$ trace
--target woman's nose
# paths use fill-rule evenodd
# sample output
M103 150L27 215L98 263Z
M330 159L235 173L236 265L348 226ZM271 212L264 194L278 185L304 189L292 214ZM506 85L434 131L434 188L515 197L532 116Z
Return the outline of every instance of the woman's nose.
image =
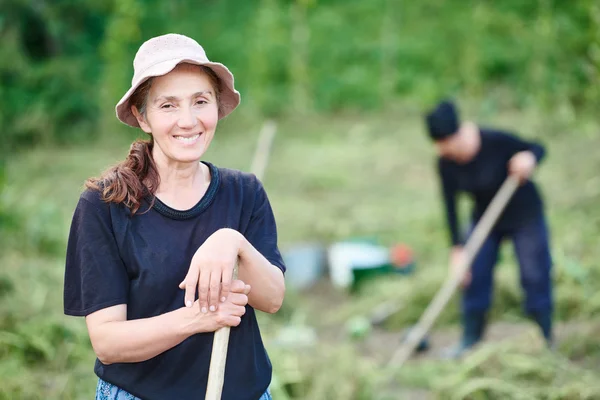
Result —
M179 116L178 125L181 129L191 129L195 127L197 123L197 119L191 108L183 108L185 109L181 109Z

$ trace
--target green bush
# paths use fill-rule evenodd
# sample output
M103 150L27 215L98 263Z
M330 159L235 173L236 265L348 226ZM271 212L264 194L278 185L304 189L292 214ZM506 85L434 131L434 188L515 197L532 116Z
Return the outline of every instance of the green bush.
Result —
M189 1L168 2L131 0L98 2L61 0L38 7L26 0L10 0L0 5L0 34L3 44L0 54L0 119L9 145L27 146L42 141L68 142L92 137L99 130L114 130L113 107L130 82L132 58L141 41L166 32L179 32L196 38L206 49L209 57L229 65L243 96L242 110L267 115L290 113L333 112L346 109L365 111L383 109L402 99L410 99L419 108L441 96L450 95L480 99L493 107L535 105L544 109L587 110L600 106L600 8L594 0L562 2L557 0L485 2L440 2L429 0L417 2L317 0L260 0L239 2L231 0L198 3Z

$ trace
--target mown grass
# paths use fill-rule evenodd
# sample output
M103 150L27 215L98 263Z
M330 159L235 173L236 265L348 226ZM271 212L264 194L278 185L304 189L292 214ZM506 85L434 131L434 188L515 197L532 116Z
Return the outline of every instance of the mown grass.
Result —
M282 249L302 240L327 243L356 236L376 238L382 243L407 242L417 254L417 270L412 276L381 279L367 284L355 296L336 292L331 288L312 296L289 290L284 308L276 317L260 316L275 371L274 391L282 398L341 399L379 399L385 391L381 379L391 373L403 386L421 386L443 398L565 398L571 399L598 398L585 387L597 390L599 352L591 329L562 344L557 355L507 346L505 359L498 347L487 347L459 366L432 361L412 365L397 375L360 353L355 343L337 332L350 317L368 312L376 304L393 298L406 306L390 320L387 329L400 329L417 320L444 278L447 242L432 153L416 109L400 107L389 112L368 115L292 116L280 120L264 182L277 217ZM7 167L7 182L0 199L7 216L3 217L0 263L0 399L90 399L94 391L93 356L83 320L62 316L62 280L65 245L71 216L84 180L124 157L135 132L122 129L109 138L72 147L35 148L11 157ZM587 119L575 122L560 115L540 115L530 110L507 110L491 117L474 102L465 106L465 114L477 116L480 121L514 130L526 137L538 137L548 146L548 158L535 176L545 196L552 233L558 318L562 321L583 320L595 327L600 309L600 297L596 289L600 281L598 237L600 230L600 215L596 205L600 197L600 180L596 177L600 161L593 153L600 143L598 124ZM206 158L219 165L248 170L262 120L232 118L224 122ZM521 295L510 247L505 247L498 270L493 319L510 321L521 320ZM298 349L276 346L274 339L284 323L318 327L319 343ZM450 304L437 326L456 324L457 308Z

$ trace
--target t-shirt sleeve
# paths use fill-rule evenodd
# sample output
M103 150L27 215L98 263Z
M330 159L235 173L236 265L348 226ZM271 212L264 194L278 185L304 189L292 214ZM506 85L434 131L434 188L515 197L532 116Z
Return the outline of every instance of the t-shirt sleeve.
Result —
M67 246L64 282L64 313L73 316L85 316L104 308L127 303L129 283L128 275L124 264L120 256L112 227L109 206L100 200L98 192L85 191L81 196L73 215Z
M503 142L505 146L507 146L512 155L513 155L521 151L531 151L534 155L538 164L545 158L546 154L546 148L540 143L536 141L530 140L525 140L518 137L514 134L508 132L504 132L501 137Z
M286 269L285 265L278 247L278 237L275 217L266 192L261 182L253 175L254 181L254 202L252 214L247 228L243 234L246 238L266 259L285 273Z

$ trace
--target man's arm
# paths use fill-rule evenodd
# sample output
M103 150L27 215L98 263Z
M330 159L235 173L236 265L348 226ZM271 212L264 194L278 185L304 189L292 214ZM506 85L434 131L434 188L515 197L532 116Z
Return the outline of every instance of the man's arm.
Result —
M448 170L441 160L438 163L438 172L440 179L441 186L447 225L452 246L460 246L462 243L459 233L456 199L458 190L455 181Z
M507 165L509 174L518 178L520 182L524 183L530 178L537 166L546 157L546 150L544 146L537 142L533 141L528 141L521 139L514 135L507 133L503 135L503 143L506 147L511 157Z
M535 158L536 164L539 164L546 157L547 153L546 148L540 142L532 140L525 140L516 136L516 135L508 133L503 133L503 141L507 147L510 151L512 155L522 152L527 151L531 152Z

